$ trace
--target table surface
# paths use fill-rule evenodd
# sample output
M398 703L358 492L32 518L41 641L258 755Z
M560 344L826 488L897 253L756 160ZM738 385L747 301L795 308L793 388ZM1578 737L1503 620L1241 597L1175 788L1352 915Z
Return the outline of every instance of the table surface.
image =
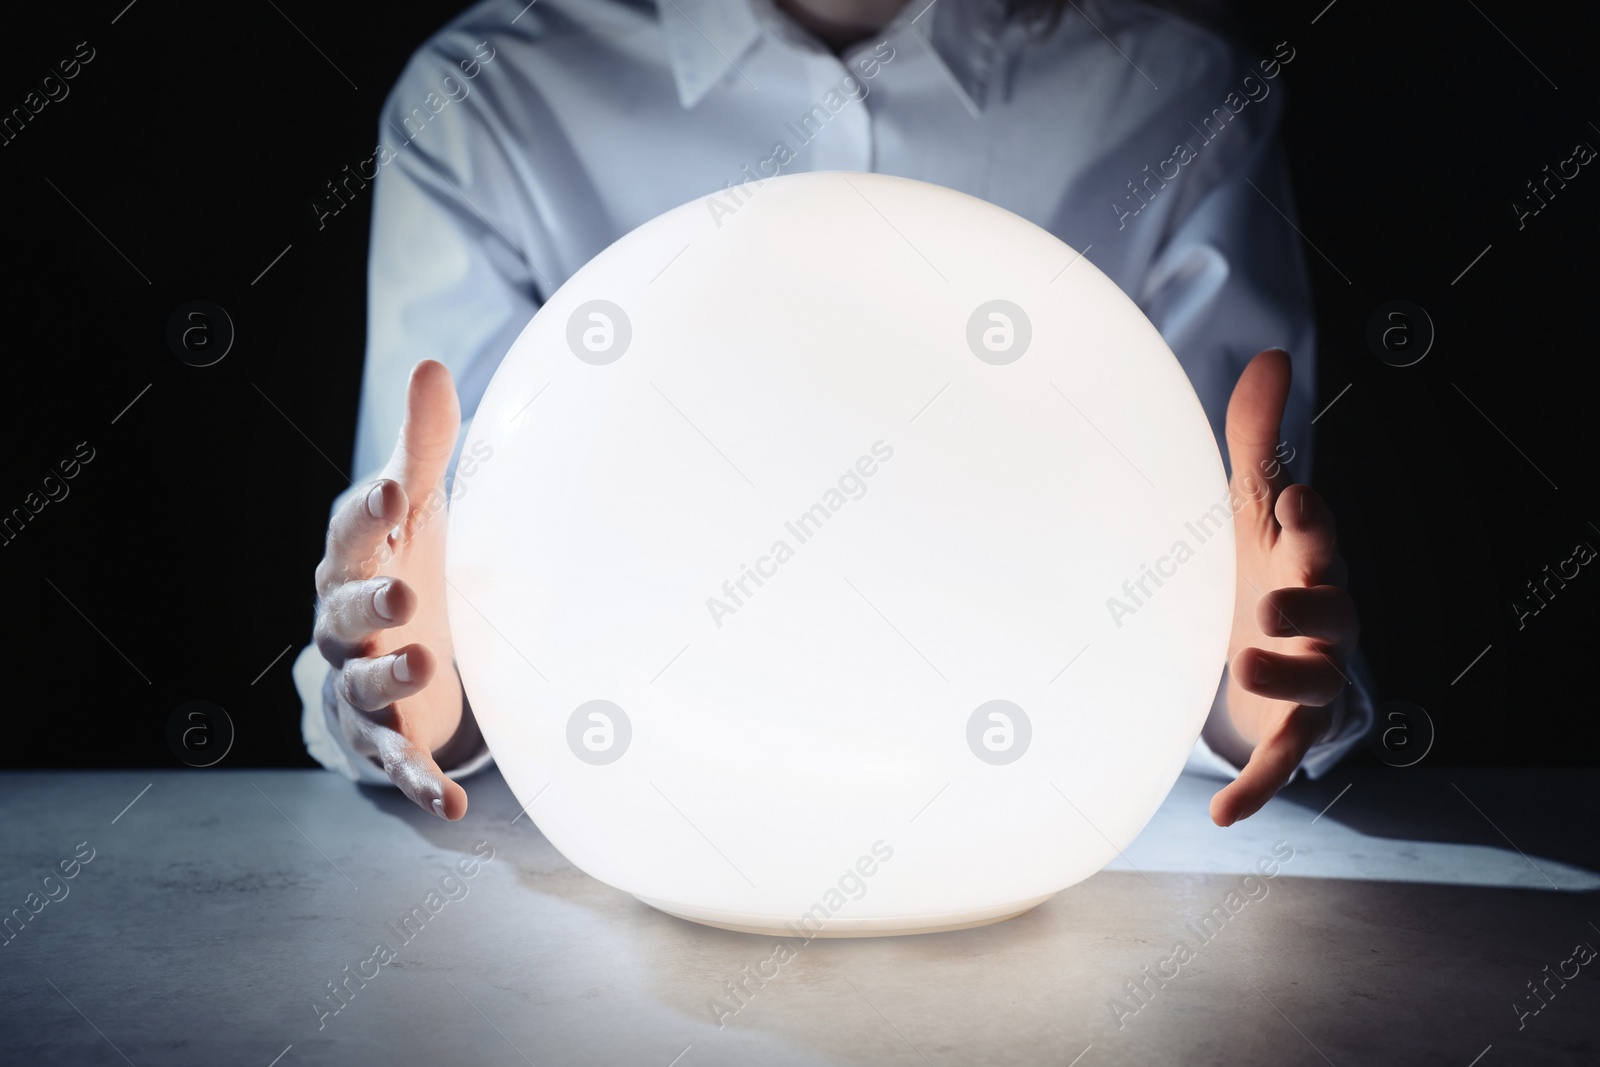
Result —
M1213 781L1185 776L1122 860L1029 913L1001 924L944 934L803 942L732 1014L724 984L748 967L772 973L775 939L697 926L659 913L574 869L540 834L496 773L470 780L471 813L458 825L427 817L387 789L359 788L322 771L32 772L0 774L5 830L0 849L0 913L32 915L0 952L0 1062L38 1064L240 1064L285 1067L330 1063L599 1064L694 1067L706 1064L1161 1064L1600 1064L1600 960L1563 983L1578 943L1600 946L1599 772L1362 767L1294 785L1256 817L1223 832L1205 816ZM482 843L494 854L408 943L387 924L426 902L445 870ZM1225 901L1277 842L1288 842L1294 857L1225 924L1198 938L1189 924ZM1192 950L1174 976L1136 1000L1125 987L1169 958L1178 940ZM359 969L377 975L352 991L338 1014L318 1015L329 983ZM94 852L67 883L42 881L58 862ZM397 951L387 966L364 965L379 940Z

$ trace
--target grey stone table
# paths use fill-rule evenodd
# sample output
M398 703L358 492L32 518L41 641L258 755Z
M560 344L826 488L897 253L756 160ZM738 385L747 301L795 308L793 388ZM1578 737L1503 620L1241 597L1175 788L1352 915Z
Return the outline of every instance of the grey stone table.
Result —
M1295 785L1257 817L1224 832L1205 818L1212 782L1184 777L1141 838L1113 866L1025 915L987 928L907 937L799 942L774 964L775 939L706 928L661 914L574 869L541 835L496 774L473 780L471 814L454 826L420 814L394 795L307 770L0 774L0 912L11 917L0 952L0 1062L7 1064L462 1064L479 1065L930 1064L1460 1064L1600 1063L1600 961L1587 963L1582 945L1600 946L1596 773L1368 768ZM1292 854L1272 879L1243 882L1274 849ZM393 956L370 963L381 941Z

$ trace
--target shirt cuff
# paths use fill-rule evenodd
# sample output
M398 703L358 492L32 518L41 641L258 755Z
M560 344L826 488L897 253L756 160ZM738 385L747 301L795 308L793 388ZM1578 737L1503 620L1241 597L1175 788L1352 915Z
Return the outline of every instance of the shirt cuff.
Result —
M323 698L323 690L331 668L313 643L303 649L295 661L292 673L302 704L302 736L308 753L323 766L355 782L376 785L394 785L377 762L356 750L345 736ZM458 780L480 772L493 762L486 742L480 741L478 749L453 767L440 767L447 777Z
M1318 779L1365 738L1375 719L1375 711L1372 699L1373 683L1363 655L1356 649L1345 666L1350 683L1342 692L1340 698L1344 703L1344 717L1336 733L1315 744L1309 749L1291 778L1291 782L1303 771L1309 779ZM1186 772L1214 778L1235 779L1242 769L1210 747L1202 734L1196 742L1185 768ZM1229 668L1225 664L1209 717L1225 716Z

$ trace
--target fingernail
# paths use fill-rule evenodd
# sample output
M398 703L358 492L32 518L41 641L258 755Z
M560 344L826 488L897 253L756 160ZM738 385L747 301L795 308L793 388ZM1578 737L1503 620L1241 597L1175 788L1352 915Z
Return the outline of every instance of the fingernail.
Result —
M384 509L383 496L384 484L380 481L369 491L366 502L369 513L373 518L380 519L384 518Z
M1303 525L1308 522L1310 515L1310 496L1309 492L1303 491L1298 494L1298 516L1300 521Z
M433 809L438 816L442 818L447 818L443 801L438 798L434 798L431 803Z
M378 589L373 598L374 609L379 616L386 621L392 620L393 616L389 601L389 595L391 588L390 583L386 583Z
M392 667L392 673L396 680L404 684L412 682L412 675L408 660L408 655L401 655L395 657Z
M1253 674L1254 683L1259 686L1267 684L1271 680L1272 672L1267 659L1263 656L1258 655L1255 659Z

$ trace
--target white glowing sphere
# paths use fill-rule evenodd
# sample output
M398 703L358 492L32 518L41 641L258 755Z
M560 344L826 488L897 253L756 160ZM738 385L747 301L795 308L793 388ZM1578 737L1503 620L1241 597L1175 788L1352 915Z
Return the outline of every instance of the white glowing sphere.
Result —
M998 207L940 186L873 174L815 173L783 177L669 211L605 249L554 293L512 346L481 400L457 474L448 543L449 611L460 675L497 764L536 825L576 867L664 911L715 926L837 936L951 928L1013 916L1100 869L1132 841L1168 793L1205 720L1225 658L1235 588L1232 514L1218 448L1188 378L1149 321L1110 280L1053 235Z

